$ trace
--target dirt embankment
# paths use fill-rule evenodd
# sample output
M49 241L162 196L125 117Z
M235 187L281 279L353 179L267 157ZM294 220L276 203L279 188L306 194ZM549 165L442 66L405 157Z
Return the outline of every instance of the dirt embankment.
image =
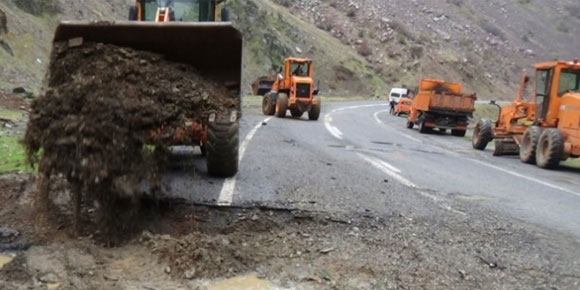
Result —
M120 203L125 206L139 194L139 184L146 179L157 189L159 172L166 157L167 145L181 129L192 123L200 124L213 112L220 112L240 108L237 99L233 94L217 84L207 81L188 65L166 61L161 55L98 43L86 43L80 46L71 47L66 43L57 43L54 48L45 93L33 102L25 143L32 162L38 161L40 173L46 176L63 176L82 196L99 201L101 207L118 207ZM103 214L103 220L116 223L121 219L115 211Z

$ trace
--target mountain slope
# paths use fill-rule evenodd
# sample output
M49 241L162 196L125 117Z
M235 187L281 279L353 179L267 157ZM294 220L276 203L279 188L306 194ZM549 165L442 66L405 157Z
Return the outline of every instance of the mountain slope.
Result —
M580 23L580 4L572 0L551 1L529 0L491 0L487 1L471 0L434 0L428 1L386 0L301 0L295 1L275 0L278 4L287 6L296 14L327 31L342 42L365 54L370 65L383 67L388 81L394 84L413 86L420 77L431 77L463 82L467 90L476 92L485 98L511 99L517 89L517 84L523 69L530 70L534 62L556 59L573 59L580 47L580 39L575 37ZM364 47L373 48L369 52Z
M475 91L483 99L511 99L515 93L522 69L530 70L535 62L556 59L573 59L580 48L580 39L574 37L580 28L580 5L574 0L562 0L548 4L543 0L434 0L430 1L408 0L231 0L227 3L232 9L232 21L244 34L244 94L249 92L249 85L255 77L276 73L286 56L305 56L314 59L316 80L320 80L322 93L328 95L384 96L390 86L416 86L417 80L424 77L439 78L463 83L467 92ZM6 14L8 32L0 30L0 91L22 86L35 92L39 89L48 57L53 29L59 19L110 20L125 19L132 0L80 1L54 0L0 0L0 9Z

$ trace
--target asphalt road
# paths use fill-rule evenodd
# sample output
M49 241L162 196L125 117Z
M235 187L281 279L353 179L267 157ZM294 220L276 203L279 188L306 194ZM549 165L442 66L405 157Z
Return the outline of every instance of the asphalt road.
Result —
M406 128L404 118L389 116L385 102L325 103L319 122L308 121L305 115L300 119L267 118L255 111L245 112L241 124L241 153L240 173L234 178L228 180L207 178L203 159L194 151L182 149L176 150L174 168L165 178L173 197L181 197L198 203L240 206L254 205L334 212L388 212L396 208L398 212L429 217L431 205L435 204L455 215L471 215L470 207L482 207L513 219L558 231L576 238L580 238L580 170L569 168L550 171L521 163L517 157L493 157L490 149L483 152L473 150L468 139L434 133L427 135Z

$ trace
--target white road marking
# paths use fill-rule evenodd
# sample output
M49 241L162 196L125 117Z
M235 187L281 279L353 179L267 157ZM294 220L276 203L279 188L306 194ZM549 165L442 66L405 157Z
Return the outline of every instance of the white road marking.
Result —
M227 206L231 205L233 201L233 197L236 183L236 176L229 178L225 179L220 192L218 199L217 204L221 206ZM240 163L243 158L247 148L250 142L257 132L263 125L263 123L266 123L274 117L268 117L262 121L257 124L246 136L241 144L239 149L239 153L238 157Z
M384 173L393 178L404 185L411 188L415 188L417 187L414 183L400 175L396 172L401 172L400 170L389 164L384 161L374 158L357 152L357 155ZM396 169L394 170L391 169Z
M506 169L478 160L469 158L467 158L467 159L479 164L483 165L487 167L495 169L512 175L528 180L545 186L565 192L575 196L580 197L580 193L546 182L525 175Z
M416 142L423 143L423 141L419 139L394 129L391 130L393 131L400 135L409 139ZM374 113L374 118L376 122L380 124L389 127L377 116L380 114L389 112L388 110L384 110L382 111L378 111Z
M337 128L331 125L332 119L331 114L336 111L331 111L331 112L325 115L324 122L325 127L328 132L336 138L340 140L343 140L343 133Z
M339 129L334 126L330 125L333 120L333 119L331 115L337 112L343 111L346 110L368 107L387 106L387 104L374 104L372 105L362 105L343 107L335 109L326 114L324 120L324 124L326 129L331 135L337 139L342 140L343 140L343 134Z

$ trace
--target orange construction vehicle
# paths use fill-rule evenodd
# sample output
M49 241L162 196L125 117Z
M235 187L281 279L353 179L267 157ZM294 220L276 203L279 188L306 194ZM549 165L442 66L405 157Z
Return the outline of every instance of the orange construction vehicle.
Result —
M238 99L241 88L242 58L242 36L229 22L229 13L222 0L136 0L129 12L129 21L107 22L61 22L55 31L54 42L66 41L76 38L81 38L86 42L97 42L153 52L164 55L168 60L187 64L193 67L206 79L222 85L231 91ZM208 118L198 123L192 119L184 122L183 127L176 131L170 146L175 145L200 146L206 157L208 173L213 176L227 177L235 175L238 169L239 121L239 111L223 109L223 112L210 113ZM161 131L164 124L160 124L160 130L151 131L153 137Z
M318 120L321 109L321 100L316 96L318 92L313 80L313 74L314 68L313 63L310 59L295 58L291 57L286 59L282 73L278 75L270 91L264 95L262 106L264 115L275 115L280 118L284 118L288 109L293 117L301 117L304 112L308 112L308 116L310 120Z
M440 80L423 79L420 82L417 93L412 102L409 116L407 126L410 130L417 124L421 133L428 133L437 127L440 132L445 132L450 129L453 136L465 136L468 124L468 120L472 115L474 111L474 106L476 98L475 94L467 95L462 93L462 85L457 83L450 83Z
M407 97L402 97L399 101L395 106L393 110L392 109L390 113L393 115L400 116L404 114L409 116L411 109L412 103L412 99Z
M473 148L480 150L484 150L489 142L495 141L494 155L499 155L512 153L519 154L521 161L525 163L535 164L543 168L555 168L559 166L560 162L571 157L576 158L580 157L580 64L577 60L570 62L550 62L540 63L535 66L535 91L526 102L522 99L530 79L526 74L522 77L519 93L512 104L500 109L499 117L494 126L490 120L480 120L474 129Z

